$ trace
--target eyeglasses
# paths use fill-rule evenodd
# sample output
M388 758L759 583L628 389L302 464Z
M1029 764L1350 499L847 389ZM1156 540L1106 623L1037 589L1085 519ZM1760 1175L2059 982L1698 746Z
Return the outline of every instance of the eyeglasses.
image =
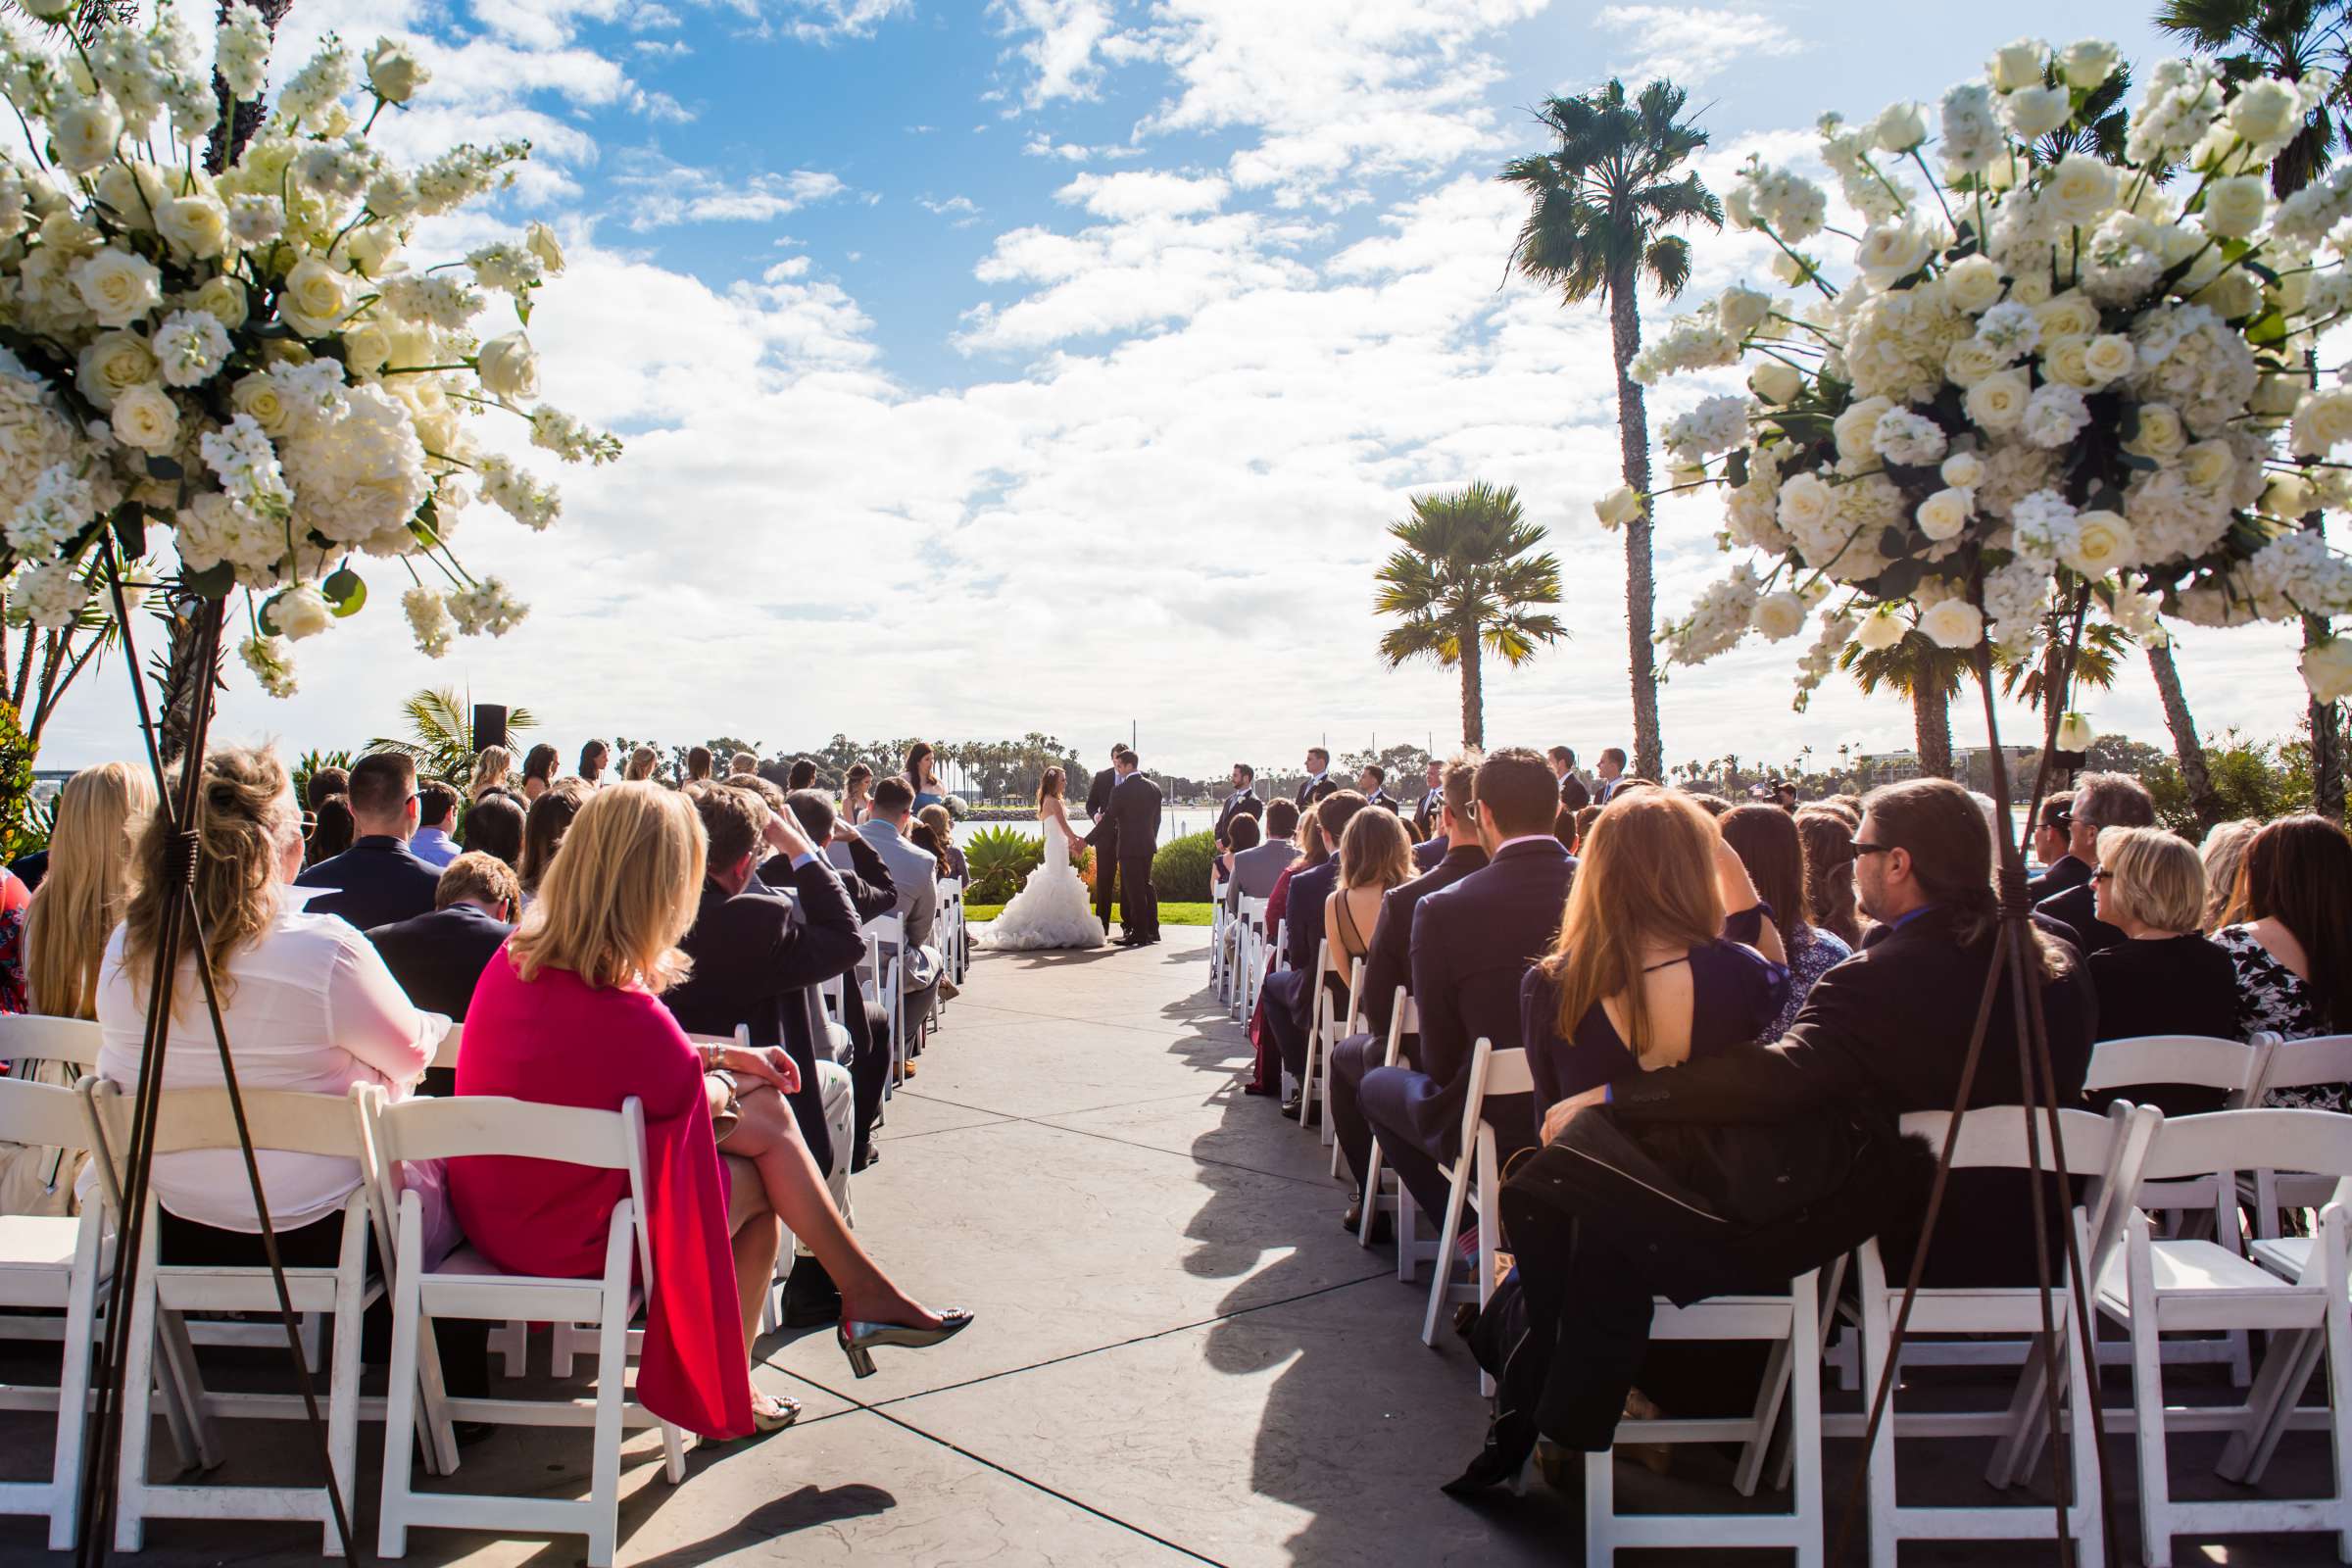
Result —
M2095 882L2105 882L2113 880L2114 874L2111 870L2103 867L2092 871L2091 880Z
M1883 853L1891 853L1897 846L1855 841L1850 844L1851 855L1856 858L1869 855Z

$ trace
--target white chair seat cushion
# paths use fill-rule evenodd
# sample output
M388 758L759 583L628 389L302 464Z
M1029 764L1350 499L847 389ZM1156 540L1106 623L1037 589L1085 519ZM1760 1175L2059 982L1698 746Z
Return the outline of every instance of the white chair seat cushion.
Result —
M73 1261L80 1220L71 1216L0 1215L0 1270L52 1269L62 1272L69 1270Z

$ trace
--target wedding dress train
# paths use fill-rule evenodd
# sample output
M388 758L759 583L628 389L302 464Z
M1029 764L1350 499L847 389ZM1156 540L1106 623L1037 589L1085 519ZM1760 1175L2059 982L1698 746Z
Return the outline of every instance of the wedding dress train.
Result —
M1091 948L1102 945L1106 936L1092 907L1087 887L1070 865L1069 845L1060 824L1050 819L1042 823L1045 841L1045 859L1001 912L980 941L984 947L1004 951Z

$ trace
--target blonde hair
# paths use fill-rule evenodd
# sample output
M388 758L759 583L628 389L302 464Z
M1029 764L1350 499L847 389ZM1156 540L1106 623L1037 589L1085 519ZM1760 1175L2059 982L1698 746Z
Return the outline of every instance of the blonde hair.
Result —
M211 938L202 957L224 1001L231 987L224 967L230 955L251 944L272 923L279 909L279 861L286 845L301 842L301 821L285 764L272 748L225 748L203 758L195 815L198 848L194 894L198 922ZM141 837L134 869L138 882L124 913L123 960L136 988L143 987L157 949L163 907L181 891L172 874L172 833L168 813L153 812ZM174 962L195 953L195 927L182 922ZM174 1012L196 987L175 988Z
M2100 870L2108 876L2106 893L2118 911L2152 928L2177 934L2199 931L2206 904L2207 885L2203 862L2196 848L2166 829L2154 827L2106 827L2099 831L2097 841Z
M1682 951L1703 947L1720 938L1725 912L1714 865L1718 829L1702 808L1681 792L1650 788L1629 797L1620 791L1595 820L1579 858L1556 944L1540 967L1560 996L1556 1026L1561 1038L1571 1038L1588 1009L1609 998L1621 998L1626 1020L1624 1040L1638 1060L1643 1057L1650 1030L1643 975L1646 944Z
M1410 842L1399 818L1394 813L1377 808L1355 811L1346 825L1341 839L1339 886L1346 889L1373 887L1391 889L1411 877Z
M516 974L526 982L548 967L569 970L593 987L638 986L657 995L683 980L691 964L676 946L695 921L707 861L707 835L693 803L683 795L640 780L599 791L582 808L538 885L534 901L507 947Z
M466 792L468 801L478 800L487 789L505 787L514 765L514 756L508 748L494 745L486 748L477 757L472 778Z
M2258 820L2247 818L2219 823L2207 833L2200 852L2208 889L2198 929L2211 934L2230 922L2230 909L2235 895L2246 851L2262 824Z
M157 804L150 772L118 760L82 770L67 781L59 798L52 836L50 866L28 906L24 936L25 966L33 1012L92 1020L102 953L115 926L122 921L133 890L134 857Z
M641 745L633 749L625 767L624 781L644 781L653 779L659 756L651 745Z

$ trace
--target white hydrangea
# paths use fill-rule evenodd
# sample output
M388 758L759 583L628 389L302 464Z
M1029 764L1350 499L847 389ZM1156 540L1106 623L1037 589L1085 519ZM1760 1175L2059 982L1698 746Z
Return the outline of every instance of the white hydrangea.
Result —
M2016 547L2020 555L2042 564L2044 569L2072 545L2078 511L2057 491L2043 488L2020 499L2012 509L2011 519Z
M461 631L467 635L487 634L502 637L527 615L527 607L514 600L502 580L492 575L465 589L454 591L447 597L447 609Z
M1705 317L1682 317L1675 318L1658 340L1644 347L1629 368L1629 374L1638 384L1652 385L1663 376L1688 370L1735 365L1740 353L1740 340L1722 329L1711 314Z
M451 646L457 628L439 592L418 584L404 591L401 603L416 638L418 651L428 658L441 659Z
M269 58L272 40L270 29L259 11L245 0L234 0L220 18L216 40L216 69L235 100L258 99L267 83Z
M293 497L271 442L259 423L250 415L238 414L221 429L204 434L199 443L200 453L232 503L263 523L281 527L291 514Z
M1706 399L1690 412L1667 420L1661 431L1662 442L1678 460L1690 464L1740 445L1747 439L1747 400L1735 396L1717 396Z
M162 381L172 387L194 387L211 379L225 363L233 347L227 332L217 318L201 311L177 311L166 316L153 336L152 347Z
M246 638L239 646L240 658L266 692L272 697L283 699L294 695L298 688L290 642L281 637L257 635Z
M15 513L53 467L69 461L74 451L74 432L38 381L2 348L0 353L0 513Z
M532 445L553 452L564 462L574 464L586 462L596 466L615 460L621 455L622 445L617 436L592 428L572 416L542 403L531 411Z
M2321 534L2299 528L2278 536L2253 557L2247 567L2258 608L2266 618L2281 619L2293 614L2330 615L2352 613L2352 563L2328 550Z
M455 277L401 273L382 279L377 286L383 308L395 317L405 320L423 323L451 331L459 330L485 306L482 295Z
M183 564L195 571L206 571L225 562L235 568L240 581L251 587L272 582L286 550L284 523L264 520L236 505L220 492L199 492L177 514L173 542Z
M1976 339L1983 343L2004 364L2013 363L2034 351L2041 342L2040 318L2034 308L2012 300L1994 304L1983 312L1978 321Z
M74 624L88 607L91 597L90 588L69 563L45 562L25 567L9 589L12 603L22 608L30 623L48 630L63 630Z
M6 523L5 536L9 547L24 558L38 559L53 555L97 513L97 501L91 485L69 465L60 463L43 471Z
M339 543L358 544L402 532L430 490L423 449L403 406L378 386L365 385L343 389L344 414L332 419L315 417L298 422L280 449L280 463L294 493L294 525L298 531L311 530Z
M466 257L477 285L486 290L508 293L519 297L542 282L542 268L539 259L529 250L514 242L500 241L477 248Z
M475 464L483 498L534 531L543 531L557 520L561 511L561 495L504 457L490 455Z
M2247 342L2206 305L2178 304L2159 307L2142 315L2132 333L2136 367L2129 382L2144 400L2171 403L2191 431L2200 436L2214 434L2243 413L2260 380L2260 368Z
M1788 170L1769 167L1753 156L1740 172L1725 208L1739 227L1766 227L1786 244L1797 245L1821 230L1827 218L1827 194L1819 185Z
M1899 407L1883 414L1877 421L1872 434L1872 446L1888 463L1903 466L1918 466L1939 462L1948 450L1948 438L1945 431L1931 418Z
M2046 450L2067 447L2089 421L2089 412L2082 391L2076 387L2062 382L2052 382L2035 389L2029 398L2020 429L2030 442Z

